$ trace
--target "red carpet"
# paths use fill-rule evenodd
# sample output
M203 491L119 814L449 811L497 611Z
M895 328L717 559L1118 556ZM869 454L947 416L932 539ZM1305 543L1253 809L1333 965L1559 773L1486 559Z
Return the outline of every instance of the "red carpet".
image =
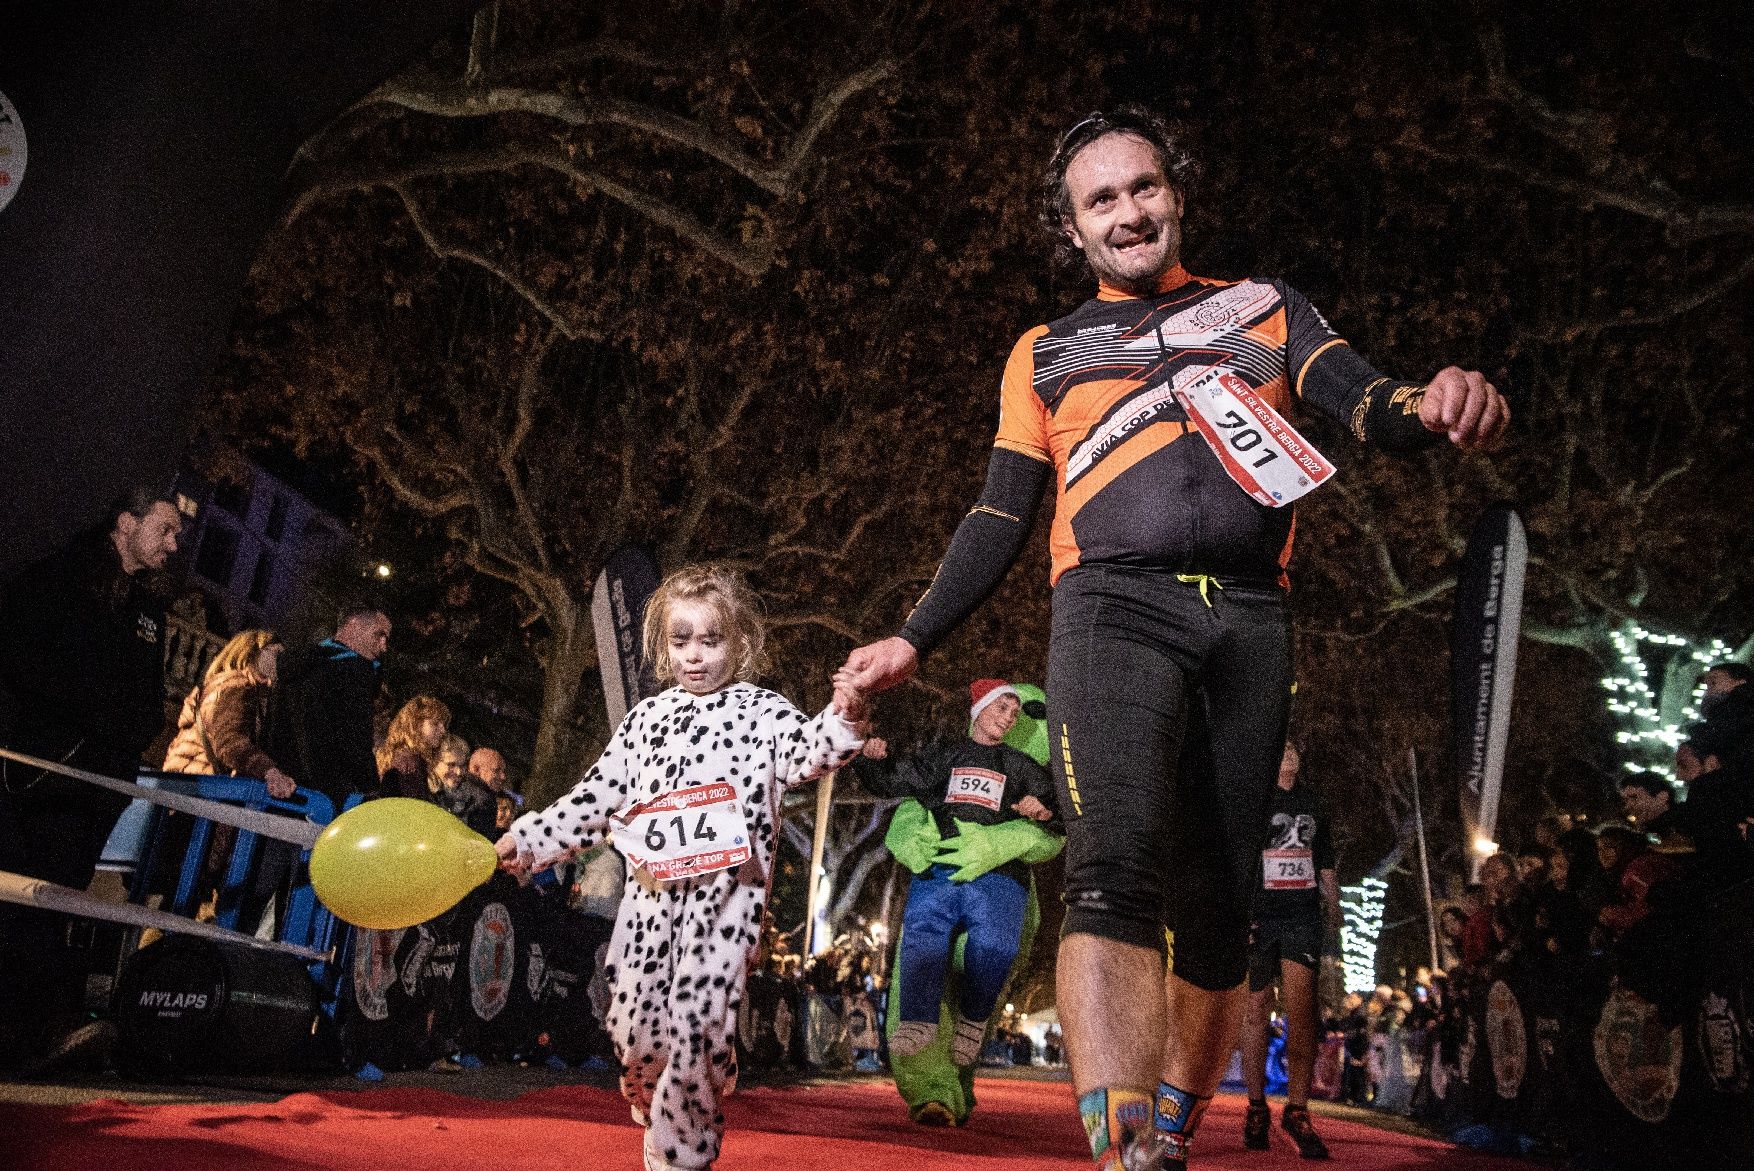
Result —
M76 1107L0 1106L0 1167L10 1171L375 1171L426 1166L477 1171L615 1168L638 1171L641 1139L618 1095L609 1090L578 1086L536 1091L512 1101L489 1101L430 1090L396 1089L291 1096L272 1104L138 1106L107 1099ZM849 1169L860 1171L1082 1171L1091 1164L1068 1084L982 1079L978 1089L980 1107L964 1130L927 1130L910 1125L894 1091L884 1083L750 1089L729 1100L729 1129L718 1171ZM1338 1167L1368 1171L1392 1168L1501 1171L1530 1166L1338 1119L1319 1119ZM1214 1170L1304 1167L1287 1139L1276 1133L1271 1152L1244 1152L1240 1141L1242 1099L1224 1096L1215 1103L1202 1128L1198 1166Z

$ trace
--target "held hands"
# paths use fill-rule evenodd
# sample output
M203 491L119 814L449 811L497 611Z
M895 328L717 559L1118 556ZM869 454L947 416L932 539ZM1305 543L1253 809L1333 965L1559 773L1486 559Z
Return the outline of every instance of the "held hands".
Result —
M1052 819L1053 814L1039 799L1032 795L1026 795L1012 806L1012 810L1020 815L1039 822L1044 822Z
M1497 441L1510 419L1510 407L1496 388L1477 371L1465 371L1453 366L1441 370L1427 386L1419 407L1419 419L1428 430L1445 432L1452 443L1465 449L1487 448Z
M501 868L521 882L526 881L534 868L534 857L527 851L521 850L519 840L516 834L507 831L495 844L495 849Z
M832 704L835 711L850 725L862 735L867 731L869 726L870 706L867 696L860 690L842 682L838 671L835 680Z
M269 795L275 799L282 800L290 798L296 790L296 781L277 767L267 769L264 777Z
M888 752L887 740L879 737L871 737L866 740L862 749L862 754L869 759L878 760L886 759Z
M866 693L880 692L896 686L911 676L918 667L918 651L909 643L897 635L886 639L853 649L844 665L833 675L836 688L847 686Z

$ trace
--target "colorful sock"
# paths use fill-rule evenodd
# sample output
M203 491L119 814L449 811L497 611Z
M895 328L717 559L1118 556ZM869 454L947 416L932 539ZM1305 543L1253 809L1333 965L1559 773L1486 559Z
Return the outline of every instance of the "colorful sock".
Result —
M1211 1101L1210 1097L1199 1097L1189 1092L1160 1081L1157 1093L1153 1120L1154 1130L1170 1139L1169 1152L1185 1159L1188 1146L1202 1117Z
M1149 1129L1152 1111L1150 1095L1140 1090L1116 1087L1091 1090L1079 1098L1080 1115L1098 1168L1118 1166L1120 1153L1126 1144Z

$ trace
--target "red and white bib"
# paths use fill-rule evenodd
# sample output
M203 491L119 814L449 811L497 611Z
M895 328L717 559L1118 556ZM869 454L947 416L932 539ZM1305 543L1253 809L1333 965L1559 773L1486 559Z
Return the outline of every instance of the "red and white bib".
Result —
M633 806L612 818L612 842L634 868L642 868L656 880L672 880L717 872L740 865L752 856L749 831L735 786L724 781L682 788Z

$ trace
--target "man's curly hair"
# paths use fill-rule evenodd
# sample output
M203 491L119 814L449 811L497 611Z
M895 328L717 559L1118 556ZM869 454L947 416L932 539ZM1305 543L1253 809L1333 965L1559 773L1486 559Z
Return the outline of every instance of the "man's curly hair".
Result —
M1111 133L1127 133L1139 137L1155 150L1171 187L1185 199L1191 184L1199 178L1200 166L1184 145L1182 132L1174 125L1140 105L1128 103L1107 112L1092 112L1063 134L1044 171L1039 190L1039 220L1054 243L1054 260L1072 266L1083 260L1083 254L1066 236L1063 223L1073 215L1065 180L1067 169L1080 150Z

